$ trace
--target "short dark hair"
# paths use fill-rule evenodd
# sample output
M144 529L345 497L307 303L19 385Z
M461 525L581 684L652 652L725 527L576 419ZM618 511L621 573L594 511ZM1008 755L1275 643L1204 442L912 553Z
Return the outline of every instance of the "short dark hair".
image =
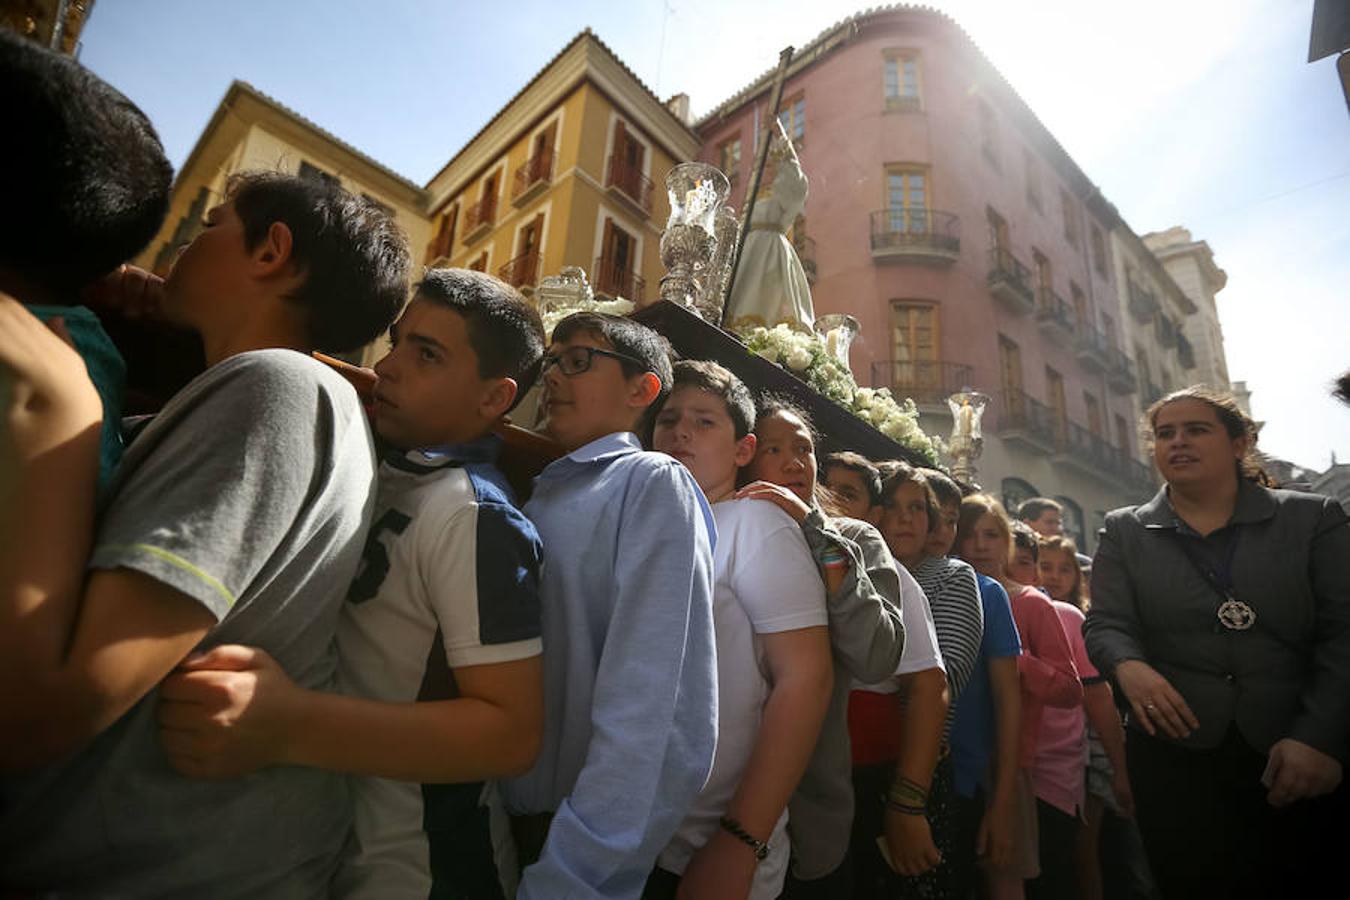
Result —
M1062 513L1063 507L1058 501L1044 497L1033 497L1022 502L1018 507L1015 515L1019 521L1030 522L1038 520L1048 510L1054 510Z
M434 268L426 270L421 281L414 287L414 297L452 310L464 319L469 341L478 360L478 373L481 378L511 378L517 385L516 404L537 381L544 351L545 336L540 314L514 287L486 273L460 268Z
M276 172L247 172L230 176L225 194L243 225L246 250L257 248L275 222L285 224L292 234L292 260L306 280L288 299L305 309L308 335L317 349L341 353L366 345L387 330L407 300L411 258L406 238L386 211L334 184Z
M824 459L821 468L827 475L831 468L842 468L857 474L863 482L872 506L880 505L882 501L882 479L878 469L867 457L852 451L839 451L828 454Z
M937 526L940 520L940 508L932 487L923 471L907 463L893 460L888 468L889 474L885 477L882 488L882 505L891 506L894 494L899 487L908 483L918 484L923 490L927 509L928 531L932 532Z
M172 171L159 139L147 116L126 97L73 60L0 27L0 112L11 125L0 145L0 195L5 201L0 223L0 265L53 295L48 299L57 302L136 255L156 233L167 213Z
M1024 549L1031 552L1033 560L1039 562L1039 552L1041 536L1023 521L1019 520L1010 523L1011 536L1014 554L1018 549Z
M924 475L940 506L953 505L959 507L964 495L962 490L956 482L946 474L936 469L924 467L919 470Z
M1350 405L1350 371L1348 371L1340 376L1333 391L1333 395L1343 403Z
M750 433L756 418L756 407L748 388L737 376L721 365L711 361L701 360L682 360L674 364L672 393L680 387L692 387L705 391L722 399L734 427L735 436L738 440Z
M661 384L661 391L653 407L665 401L673 384L672 353L668 341L655 331L627 317L594 312L578 312L567 316L555 325L551 339L555 343L565 342L580 334L588 334L609 344L615 350L640 362L635 363L624 360L618 360L625 375L631 378L648 372L657 376Z
M782 394L767 392L760 395L757 403L758 411L756 422L770 417L777 414L784 413L794 416L802 422L811 438L813 446L820 444L820 435L810 414L793 400Z

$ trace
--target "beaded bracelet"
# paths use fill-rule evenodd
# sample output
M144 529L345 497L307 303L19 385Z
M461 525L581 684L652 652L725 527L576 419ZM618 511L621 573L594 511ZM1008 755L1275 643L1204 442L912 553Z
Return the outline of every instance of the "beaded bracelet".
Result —
M925 816L927 811L925 807L904 804L893 801L887 801L887 808L908 815L921 816Z
M922 808L926 806L928 798L928 791L910 779L900 776L890 787L887 794L888 802L902 806Z
M720 818L720 827L728 832L751 848L757 861L762 861L767 858L771 850L771 845L755 838L744 829L738 821L725 815Z

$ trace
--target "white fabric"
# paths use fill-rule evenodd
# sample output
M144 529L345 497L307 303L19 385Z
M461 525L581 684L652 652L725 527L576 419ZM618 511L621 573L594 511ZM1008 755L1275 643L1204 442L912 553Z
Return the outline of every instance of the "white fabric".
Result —
M928 599L919 584L904 566L897 561L896 567L900 577L902 622L905 630L905 643L895 676L879 683L869 685L855 682L852 688L883 694L895 693L898 689L898 677L933 668L946 669L939 649L934 621Z
M493 643L480 622L480 603L508 602L508 597L479 597L479 554L495 554L500 548L479 547L478 528L481 509L472 479L464 468L450 467L409 471L381 464L372 539L381 541L387 554L388 570L374 597L358 604L346 602L337 633L343 692L386 702L418 701L439 630L446 661L453 668L514 661L540 655L543 645L538 637ZM423 792L420 783L372 777L353 778L355 838L333 890L342 898L428 897L432 887L430 847L424 828ZM408 518L401 531L379 525L391 510Z
M744 241L732 294L728 301L729 321L747 320L770 326L783 322L798 322L810 328L815 318L808 279L795 250L786 235L804 208L808 187L808 182L790 142L776 136L774 152L784 154L778 161L770 192L758 198L752 213L751 228Z
M764 500L727 500L712 506L718 534L715 555L714 621L718 664L718 742L711 775L688 815L658 859L658 866L682 874L694 852L712 838L736 791L753 749L771 687L762 643L758 636L827 625L824 584L799 527L785 512ZM785 809L768 841L772 848L770 855L758 864L749 900L771 900L781 893L788 861L787 813Z

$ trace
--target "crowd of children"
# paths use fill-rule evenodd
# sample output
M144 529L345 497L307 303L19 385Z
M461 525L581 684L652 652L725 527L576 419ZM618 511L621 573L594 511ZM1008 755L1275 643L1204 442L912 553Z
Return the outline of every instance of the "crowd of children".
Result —
M1084 645L1084 561L1060 530L1054 501L1031 500L1014 523L999 502L934 470L842 452L819 457L811 417L780 397L759 397L716 362L673 359L661 336L629 318L577 312L546 335L536 309L513 288L478 271L432 268L413 280L407 242L384 212L335 186L279 174L236 175L164 282L118 266L152 235L166 204L169 170L153 130L133 105L73 62L0 33L0 96L35 126L4 152L27 155L19 184L7 156L0 168L10 206L0 263L0 657L0 895L444 898L1058 898L1149 895L1146 870L1128 895L1113 889L1104 822L1133 815L1121 714ZM132 431L119 422L117 351L78 298L96 295L139 307L200 335L207 369ZM544 434L558 446L522 505L498 465L501 420L537 382ZM388 332L368 397L312 353L356 348Z

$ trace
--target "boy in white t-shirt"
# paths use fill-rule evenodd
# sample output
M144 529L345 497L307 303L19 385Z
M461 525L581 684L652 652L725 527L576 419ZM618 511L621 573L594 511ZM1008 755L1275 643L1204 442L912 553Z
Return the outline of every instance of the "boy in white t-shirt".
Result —
M538 313L515 289L491 276L464 269L430 269L390 334L393 348L376 366L373 421L383 447L374 517L360 569L346 594L337 639L343 695L302 689L261 649L225 645L191 661L165 685L161 714L168 756L186 775L235 775L265 765L299 765L365 776L355 780L354 836L332 889L343 898L505 897L496 863L483 782L528 770L537 753L544 719L538 584L543 549L535 527L515 505L511 490L493 463L501 442L492 429L536 379L543 358L544 334Z
M771 503L732 499L739 469L754 457L754 405L744 384L722 367L710 362L681 362L675 366L674 390L655 418L652 447L678 459L690 470L712 506L718 532L715 556L714 616L718 667L718 743L711 775L690 812L660 856L644 897L742 897L769 900L781 893L788 860L786 806L811 756L828 703L833 675L822 579L795 520Z

